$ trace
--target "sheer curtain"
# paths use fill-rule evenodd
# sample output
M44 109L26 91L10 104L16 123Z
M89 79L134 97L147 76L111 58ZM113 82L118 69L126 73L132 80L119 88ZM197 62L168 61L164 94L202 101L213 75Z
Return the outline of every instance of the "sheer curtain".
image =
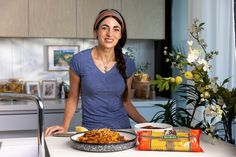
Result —
M225 78L231 77L230 81L227 85L228 88L236 87L236 65L235 42L234 18L234 17L234 0L189 0L189 7L188 14L189 12L188 25L190 26L195 18L198 18L201 22L205 22L205 29L202 35L208 45L207 51L215 50L220 53L212 61L211 65L213 66L212 68L211 77L215 76L219 77L219 81L222 83Z

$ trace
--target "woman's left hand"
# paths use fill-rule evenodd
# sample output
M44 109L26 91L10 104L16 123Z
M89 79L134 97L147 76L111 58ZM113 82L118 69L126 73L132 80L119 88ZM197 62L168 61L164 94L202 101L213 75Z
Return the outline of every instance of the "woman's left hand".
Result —
M50 136L56 134L65 133L66 131L66 129L62 126L54 125L56 126L53 126L46 128L45 132L45 136Z

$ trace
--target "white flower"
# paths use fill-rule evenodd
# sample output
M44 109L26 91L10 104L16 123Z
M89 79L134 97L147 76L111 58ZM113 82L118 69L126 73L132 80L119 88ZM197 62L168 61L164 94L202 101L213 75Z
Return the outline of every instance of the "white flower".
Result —
M189 40L191 41L187 41L188 45L191 46L192 46L193 42L194 41Z
M219 115L214 111L211 111L211 116L215 117Z
M167 55L167 51L165 49L164 51L164 55Z
M221 97L217 99L217 103L221 106L223 106L224 102L225 101L221 98L223 97Z
M205 64L203 68L203 70L209 72L210 68L209 64Z
M197 62L198 64L203 65L203 70L209 72L210 68L210 66L206 60L204 59L198 59Z
M200 52L199 49L191 49L191 47L188 55L187 60L190 64L191 63L194 62L198 60L200 56Z
M214 94L215 93L219 90L218 89L217 83L218 77L214 77L210 79L210 83L209 88L213 90Z
M216 111L216 109L217 109L215 105L211 105L211 110Z
M209 85L213 92L216 93L218 90L218 86L214 83L210 82L212 83Z
M200 102L204 102L205 100L206 99L202 98L201 97Z

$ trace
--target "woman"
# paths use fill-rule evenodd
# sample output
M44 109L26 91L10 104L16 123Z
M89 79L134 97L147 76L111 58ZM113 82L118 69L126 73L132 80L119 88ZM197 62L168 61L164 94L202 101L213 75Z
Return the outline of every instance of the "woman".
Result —
M141 116L133 105L130 98L132 78L135 70L135 66L134 61L127 56L123 55L122 49L126 42L127 37L126 26L125 22L121 14L117 11L113 9L106 9L99 13L94 24L94 33L98 41L98 45L91 49L84 50L73 56L70 65L69 75L70 77L70 90L69 97L66 103L64 117L64 122L62 126L54 126L47 128L45 134L47 135L62 133L67 131L73 116L77 108L79 95L81 94L82 108L82 125L90 130L93 129L104 128L119 129L130 128L129 116L137 123L146 122L146 120Z

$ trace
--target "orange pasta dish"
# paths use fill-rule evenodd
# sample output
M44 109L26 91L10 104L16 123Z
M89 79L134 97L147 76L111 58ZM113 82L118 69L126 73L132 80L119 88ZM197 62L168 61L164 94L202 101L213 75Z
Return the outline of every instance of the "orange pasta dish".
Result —
M103 144L114 143L118 143L128 141L128 140L123 137L125 136L122 136L118 133L120 132L112 131L111 130L106 128L101 128L103 129L93 130L86 132L85 133L83 136L77 138L78 143L79 142L88 143L96 143Z

